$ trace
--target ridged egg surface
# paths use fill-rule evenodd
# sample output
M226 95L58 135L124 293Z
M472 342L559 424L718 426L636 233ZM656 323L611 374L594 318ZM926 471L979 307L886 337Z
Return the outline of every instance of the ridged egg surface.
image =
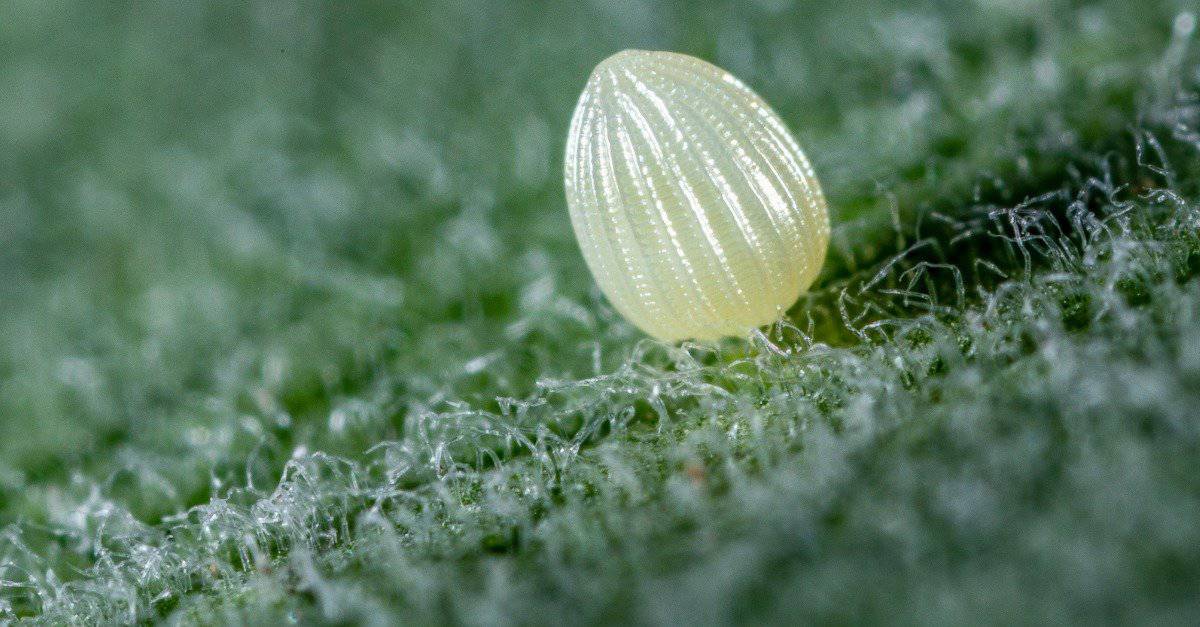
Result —
M566 194L573 227L588 266L606 296L620 313L649 335L668 341L690 338L708 340L730 335L746 335L752 328L775 321L814 280L823 263L830 233L826 203L809 162L781 120L758 95L730 74L702 60L676 53L626 50L603 61L594 69L578 102L570 127L564 166Z

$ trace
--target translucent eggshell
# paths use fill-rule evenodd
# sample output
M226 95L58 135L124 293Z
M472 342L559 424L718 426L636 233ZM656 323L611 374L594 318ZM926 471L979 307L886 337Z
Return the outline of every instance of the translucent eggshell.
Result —
M669 341L689 338L708 340L730 335L746 335L752 328L775 321L811 284L822 266L830 236L826 202L810 164L781 120L758 95L729 73L697 58L669 52L626 50L604 60L594 69L574 111L567 143L564 168L566 195L573 227L588 266L605 295L620 313L650 336Z

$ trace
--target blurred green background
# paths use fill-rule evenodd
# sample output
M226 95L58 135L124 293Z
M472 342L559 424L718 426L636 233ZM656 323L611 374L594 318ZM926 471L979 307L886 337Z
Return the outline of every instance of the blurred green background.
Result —
M1015 278L1024 267L989 246L953 249L955 233L988 228L994 211L1061 189L1060 216L1089 175L1126 189L1129 198L1085 201L1154 203L1150 189L1175 193L1184 212L1196 184L1193 88L1197 78L1194 5L1186 1L754 2L90 2L5 0L0 5L0 534L0 619L43 614L46 620L249 620L271 616L310 620L554 621L533 609L575 604L565 620L675 622L688 604L655 606L662 578L710 572L738 573L750 592L714 585L710 603L749 608L712 621L770 617L838 619L758 581L777 568L741 555L768 548L722 493L710 494L705 516L672 499L688 439L732 430L714 465L746 473L744 490L769 512L772 475L818 449L785 429L730 443L772 393L801 404L779 411L795 424L840 423L850 396L867 388L832 376L842 397L828 405L787 363L755 366L788 392L743 388L737 361L761 359L759 349L736 340L700 357L688 381L727 390L666 401L679 420L664 428L658 390L678 384L686 369L613 314L593 286L571 234L560 183L566 121L593 65L623 48L669 49L702 57L740 76L778 110L811 158L831 200L836 229L831 260L810 305L832 312L840 289L861 284L922 236L946 245L937 261L963 267L966 289L932 272L930 292L970 294L941 313L953 337L999 285L980 260ZM863 591L839 618L974 619L1038 592L1027 578L1008 578L1012 598L986 599L957 615L931 599L983 594L949 586L917 606L871 587L872 559L848 554L826 563L798 548L836 537L870 548L887 534L850 525L769 542L810 587ZM934 447L925 467L906 454L904 468L923 477L894 492L893 527L918 556L899 577L928 570L994 581L1025 568L1001 550L980 554L954 538L955 521L929 522L913 485L945 479L964 509L983 496L954 483L949 454ZM1021 618L1131 618L1151 600L1138 585L1106 598L1108 579ZM816 342L886 370L895 355L850 331L833 312L809 328ZM1040 518L1028 493L1001 504L1032 508L1016 527L1045 541L1108 536L1069 518ZM595 509L624 511L631 526L678 516L680 529L624 534L569 522ZM372 516L387 520L406 565L372 570L378 537L359 529ZM1170 474L1172 489L1153 501L1173 516L1195 512L1197 479ZM1098 541L1074 553L1143 581L1135 559ZM1199 573L1195 548L1164 556L1164 577L1188 588ZM1196 393L1146 370L1146 387L1185 406ZM1009 440L961 455L1024 460L1036 454ZM277 489L320 501L288 525ZM565 478L566 460L599 483L628 481L633 496ZM903 303L863 320L939 315ZM670 553L661 536L687 538L698 555ZM1130 416L1097 391L1097 416ZM613 610L623 580L643 602ZM978 365L981 382L1024 366ZM1195 586L1182 599L1177 619L1195 616ZM876 485L847 469L847 494ZM1086 341L1102 346L1119 332L1100 325ZM1159 449L1122 440L1112 445L1135 456ZM507 584L487 559L495 553L513 569ZM1141 166L1169 154L1170 176ZM1195 422L1182 426L1178 446L1194 446ZM287 479L312 463L322 468L298 484ZM900 413L919 423L929 413L918 403ZM1195 537L1173 527L1154 544ZM626 420L648 423L641 436L624 434ZM1071 449L1090 436L1067 436L1054 445ZM1169 246L1195 243L1181 226ZM433 515L449 501L471 511ZM1036 322L1038 313L1013 314L1014 324ZM1168 463L1195 470L1185 451ZM1081 507L1106 491L1077 492ZM792 318L803 328L807 303ZM876 402L898 392L882 385Z

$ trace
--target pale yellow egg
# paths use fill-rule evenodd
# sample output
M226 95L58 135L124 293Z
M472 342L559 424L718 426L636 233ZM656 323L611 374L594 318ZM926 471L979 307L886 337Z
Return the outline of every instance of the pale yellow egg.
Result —
M566 195L573 227L586 261L602 291L617 310L640 329L661 340L712 339L730 335L744 336L754 328L775 321L812 284L824 261L829 238L827 205L810 163L782 121L759 96L731 74L697 58L670 52L626 50L606 59L595 68L579 100L570 126L564 165Z

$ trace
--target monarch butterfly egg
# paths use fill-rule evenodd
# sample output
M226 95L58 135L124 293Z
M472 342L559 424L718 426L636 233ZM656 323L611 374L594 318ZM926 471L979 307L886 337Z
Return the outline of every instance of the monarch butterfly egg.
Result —
M567 143L564 168L566 195L573 227L586 261L600 288L618 311L644 332L665 341L693 338L703 340L747 333L752 328L775 321L814 280L824 260L829 237L827 205L809 162L784 124L762 99L734 76L702 60L677 53L625 50L601 62L592 73L574 111Z

